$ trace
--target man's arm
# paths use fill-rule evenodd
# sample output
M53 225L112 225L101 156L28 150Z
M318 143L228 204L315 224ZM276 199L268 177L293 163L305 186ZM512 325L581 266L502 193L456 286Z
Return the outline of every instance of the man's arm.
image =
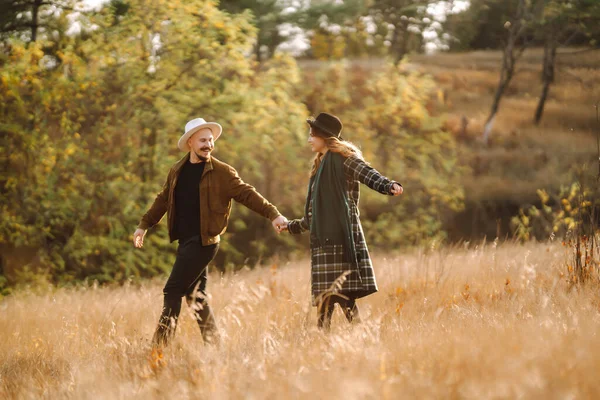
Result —
M234 168L230 167L230 173L231 175L229 183L229 197L242 204L262 216L272 221L282 216L275 206L266 200L263 196L259 194L253 186L244 182L239 176L237 172Z
M168 207L168 201L170 176L171 172L170 171L161 191L157 195L151 207L144 215L141 219L139 224L137 228L140 229L146 230L150 228L159 223L162 218L166 212Z

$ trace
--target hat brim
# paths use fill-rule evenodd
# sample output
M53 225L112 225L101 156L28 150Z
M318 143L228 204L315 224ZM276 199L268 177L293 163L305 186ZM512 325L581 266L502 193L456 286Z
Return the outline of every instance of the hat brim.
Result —
M323 126L319 124L319 122L313 119L307 119L306 122L312 127L314 127L327 134L333 137L341 138L341 132L337 133L337 134L330 131L326 128Z
M208 128L212 131L214 142L221 136L222 132L222 127L220 124L213 122L209 122L199 125L191 129L185 133L181 136L178 142L178 147L181 151L185 152L189 152L191 150L187 143L188 140L193 134L202 129Z

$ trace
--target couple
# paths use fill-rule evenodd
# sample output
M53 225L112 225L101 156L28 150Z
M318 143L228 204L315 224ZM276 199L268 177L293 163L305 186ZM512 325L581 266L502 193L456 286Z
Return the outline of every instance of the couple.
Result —
M214 317L206 300L207 266L217 253L221 234L226 230L231 210L231 199L235 200L271 221L277 233L288 230L292 235L310 231L311 265L311 282L313 301L318 310L318 326L328 331L335 304L338 302L349 322L359 320L356 299L377 292L377 287L370 258L359 219L358 204L360 182L385 195L398 196L404 191L401 185L384 177L365 162L359 149L341 138L342 123L336 116L322 112L317 118L307 120L310 127L308 142L316 155L311 173L304 215L301 219L289 221L250 185L242 181L235 169L211 156L216 141L221 136L222 128L219 124L198 118L187 123L183 136L179 139L178 147L187 154L170 169L165 183L149 210L142 218L133 237L135 247L141 248L147 229L157 224L166 212L170 241L178 240L177 256L171 273L163 290L164 304L152 343L159 347L166 345L175 331L183 296L193 309L204 340L208 342L218 342L219 336ZM339 290L333 292L329 290L336 279L346 274L346 278Z

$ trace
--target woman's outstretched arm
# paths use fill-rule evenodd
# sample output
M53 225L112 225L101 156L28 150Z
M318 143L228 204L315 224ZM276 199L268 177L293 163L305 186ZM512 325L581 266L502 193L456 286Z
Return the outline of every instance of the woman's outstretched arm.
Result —
M297 219L289 221L288 226L288 231L292 234L300 234L308 230L309 230L309 226L305 216L300 219Z
M369 165L363 160L354 156L350 156L344 161L344 166L347 172L353 179L357 180L372 189L380 193L388 195L397 195L402 193L402 185L398 182L391 180L380 173L375 169Z

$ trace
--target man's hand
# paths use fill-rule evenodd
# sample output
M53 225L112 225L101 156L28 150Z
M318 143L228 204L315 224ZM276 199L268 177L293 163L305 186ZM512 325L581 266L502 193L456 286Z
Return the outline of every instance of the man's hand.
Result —
M392 186L391 192L394 196L398 196L402 194L403 192L403 187L396 183L395 182Z
M133 236L134 247L139 248L143 247L143 243L145 234L146 234L146 230L142 229L136 229Z
M285 217L280 215L279 217L275 218L272 222L273 227L277 232L278 234L286 230L289 222Z

